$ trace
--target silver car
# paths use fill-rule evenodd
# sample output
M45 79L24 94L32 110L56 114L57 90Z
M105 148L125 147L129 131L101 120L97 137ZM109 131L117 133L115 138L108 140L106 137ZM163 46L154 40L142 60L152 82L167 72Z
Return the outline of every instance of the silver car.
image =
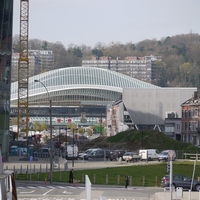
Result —
M160 154L159 153L157 158L158 160L159 161L163 161L174 160L172 161L176 160L176 152L173 150L166 150L162 151Z

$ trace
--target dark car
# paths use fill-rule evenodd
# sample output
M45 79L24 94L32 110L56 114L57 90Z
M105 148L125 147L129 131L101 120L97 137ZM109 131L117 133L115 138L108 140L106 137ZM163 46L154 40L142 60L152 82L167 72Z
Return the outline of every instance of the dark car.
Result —
M172 182L172 186L176 188L178 187L182 187L184 189L190 189L191 185L192 179L187 176L183 175L173 175ZM161 187L169 187L170 185L170 175L166 175L162 178L161 183ZM193 181L192 190L199 191L200 189L200 181L194 180Z
M115 161L119 159L121 156L121 160L125 152L124 150L112 150L114 151L110 151L110 161L116 160Z
M48 148L42 148L38 150L39 151L34 152L34 157L42 158L46 158L50 157L50 149Z
M92 149L87 149L85 152L79 153L78 158L81 159L85 159L83 160L87 159L87 155L91 153L96 150L101 150L101 148L96 148Z
M99 150L95 150L87 154L85 158L87 160L108 160L110 157L110 151L108 150L101 150L97 149Z

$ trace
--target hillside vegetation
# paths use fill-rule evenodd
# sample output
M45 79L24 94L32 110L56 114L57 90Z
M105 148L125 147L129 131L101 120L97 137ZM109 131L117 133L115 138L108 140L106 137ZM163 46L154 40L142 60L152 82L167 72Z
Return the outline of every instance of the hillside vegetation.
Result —
M32 49L44 49L53 50L55 57L55 62L54 69L62 68L66 67L81 66L82 64L82 60L91 59L91 57L98 57L105 56L110 57L114 59L118 58L123 60L125 57L132 56L137 56L139 57L153 55L162 56L162 62L156 62L156 76L155 80L153 84L163 87L196 87L200 86L200 35L198 34L188 33L190 34L182 34L170 37L164 37L159 40L147 40L141 41L135 44L130 42L125 44L120 43L120 41L115 43L106 44L99 42L92 48L92 47L84 45L79 46L75 45L71 45L66 48L61 42L51 43L47 41L42 41L37 39L33 39L29 41L29 47ZM13 39L14 52L19 52L19 37L17 34ZM41 73L52 69L47 69L42 70Z
M116 149L121 149L133 151L136 151L142 148L142 146L146 149L157 149L160 151L167 149L182 150L188 151L192 150L196 151L200 149L196 147L189 143L185 143L172 139L161 132L152 130L144 130L140 131L136 130L128 130L130 131L125 131L117 134L117 135L109 137L101 136L91 141L86 142L83 144L81 144L81 150L85 150L89 148L104 148L113 150Z

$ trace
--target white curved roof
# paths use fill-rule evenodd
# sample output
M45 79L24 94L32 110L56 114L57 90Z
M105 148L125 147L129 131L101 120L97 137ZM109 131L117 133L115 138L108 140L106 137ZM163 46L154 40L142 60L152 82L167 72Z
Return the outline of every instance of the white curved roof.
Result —
M74 89L74 90L79 89L94 89L105 90L120 93L122 93L123 88L154 88L159 87L133 78L132 78L123 74L105 69L90 67L70 67L66 68L62 68L46 72L29 78L29 97L34 96L40 95L46 93L46 90L42 84L34 82L35 78L36 79L43 83L46 87L49 93L52 93L60 91L64 91ZM18 82L11 83L11 101L18 99Z

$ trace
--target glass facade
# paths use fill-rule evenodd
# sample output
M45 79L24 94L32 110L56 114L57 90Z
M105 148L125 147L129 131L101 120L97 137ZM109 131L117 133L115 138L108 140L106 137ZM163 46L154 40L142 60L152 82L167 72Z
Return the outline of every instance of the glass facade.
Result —
M29 78L29 105L49 105L49 99L45 89L42 84L35 83L34 80L40 80L46 87L52 99L52 105L61 106L73 106L75 105L80 106L82 103L87 104L91 104L91 102L95 102L102 105L103 102L107 102L116 101L122 98L121 96L122 94L123 88L158 88L157 86L132 78L123 74L108 70L98 68L90 67L70 67L66 68L63 68L46 72ZM17 105L18 91L18 86L17 82L13 82L11 86L11 105Z
M2 153L8 160L9 151L8 146L9 148L9 118L10 102L11 72L11 64L12 42L12 38L13 16L13 0L0 0L0 143L2 146Z

